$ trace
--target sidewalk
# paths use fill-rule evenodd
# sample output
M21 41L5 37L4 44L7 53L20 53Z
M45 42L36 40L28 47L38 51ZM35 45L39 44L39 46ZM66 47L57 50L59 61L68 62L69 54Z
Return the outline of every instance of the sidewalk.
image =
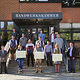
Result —
M55 73L45 74L41 73L43 74L37 73L39 74L0 74L0 80L80 80L80 73Z

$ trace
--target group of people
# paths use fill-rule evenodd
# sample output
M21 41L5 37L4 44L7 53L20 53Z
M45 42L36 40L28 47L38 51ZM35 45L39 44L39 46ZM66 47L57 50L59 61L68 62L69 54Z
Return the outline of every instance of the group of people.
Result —
M16 61L16 50L21 51L27 50L26 51L27 61L27 65L29 68L30 64L30 59L31 57L32 67L34 67L34 53L35 49L38 53L39 50L39 52L43 52L44 50L44 54L46 58L46 62L47 66L53 66L52 57L53 54L62 54L63 46L64 43L62 37L61 39L60 34L57 34L57 36L54 32L54 30L52 30L50 35L49 36L49 40L48 38L46 46L45 44L45 33L44 35L42 30L40 30L40 34L38 34L38 39L35 43L35 46L33 42L34 41L33 39L33 35L30 31L30 29L28 29L28 33L27 36L28 36L27 38L23 32L22 35L22 36L19 41L19 46L18 44L16 38L17 40L15 29L13 29L12 39L10 40L9 41L11 54L10 56L10 60L12 60L14 58ZM69 71L71 72L75 72L75 64L76 52L76 48L73 47L73 43L71 41L70 46L70 47L67 53L68 58L69 62ZM1 63L1 74L2 72L3 67L5 71L5 73L7 73L6 62L7 53L4 49L4 47L2 44L0 54L1 61L0 59ZM42 59L35 59L36 67L36 73L40 72L39 71L39 68L41 73L43 72L42 69ZM22 72L23 70L24 58L19 58L17 59L18 63L18 72ZM60 61L56 61L54 62L55 72L59 72L60 70L60 66L61 62Z

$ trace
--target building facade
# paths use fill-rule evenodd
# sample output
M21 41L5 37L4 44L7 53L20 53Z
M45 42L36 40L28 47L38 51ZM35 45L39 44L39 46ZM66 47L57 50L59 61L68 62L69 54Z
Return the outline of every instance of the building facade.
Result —
M63 0L63 1L62 3L62 0L2 0L4 1L0 1L0 38L1 42L3 39L3 43L10 39L11 37L11 35L13 27L14 27L19 34L21 34L23 32L27 34L27 30L29 27L34 35L35 41L38 37L38 34L40 29L42 29L46 36L46 38L45 43L51 31L51 29L54 29L55 33L60 33L62 37L69 41L75 41L75 45L79 48L80 42L80 6L76 6L76 5L80 5L80 1L75 2L75 6L70 6L66 4L65 4L66 6L65 7L63 3L65 1Z

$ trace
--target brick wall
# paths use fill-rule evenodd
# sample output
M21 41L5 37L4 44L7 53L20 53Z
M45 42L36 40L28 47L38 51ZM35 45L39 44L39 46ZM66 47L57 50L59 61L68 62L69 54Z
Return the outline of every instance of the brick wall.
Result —
M59 3L44 3L46 4L42 3L19 3L19 0L1 0L0 3L0 20L12 20L12 13L15 12L61 12L61 4Z
M21 3L20 6L20 12L62 12L61 5L60 3L31 3L25 4L27 3Z
M11 20L12 18L12 12L18 12L19 10L19 6L18 8L19 3L18 5L19 0L1 0L0 3L0 20Z
M59 3L19 3L19 0L1 0L0 3L0 20L12 20L12 12L63 12L63 18L62 22L65 23L63 22L68 23L70 22L75 23L80 23L80 8L61 8L61 4Z
M80 8L63 8L62 10L63 14L63 18L62 22L67 23L72 23L70 22L75 23L80 23Z

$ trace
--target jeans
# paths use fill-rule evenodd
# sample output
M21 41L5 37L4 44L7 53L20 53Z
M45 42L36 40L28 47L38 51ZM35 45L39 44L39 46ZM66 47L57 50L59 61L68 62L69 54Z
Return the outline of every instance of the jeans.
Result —
M54 48L55 43L53 42L49 43L51 44L52 48Z
M53 64L52 63L52 59L51 52L47 52L46 54L46 58L47 66L50 66L48 65L52 66Z
M18 60L17 58L19 70L22 69L23 69L23 67L24 59L19 58Z
M68 71L73 72L75 72L75 59L74 61L71 57L69 61L68 59Z

